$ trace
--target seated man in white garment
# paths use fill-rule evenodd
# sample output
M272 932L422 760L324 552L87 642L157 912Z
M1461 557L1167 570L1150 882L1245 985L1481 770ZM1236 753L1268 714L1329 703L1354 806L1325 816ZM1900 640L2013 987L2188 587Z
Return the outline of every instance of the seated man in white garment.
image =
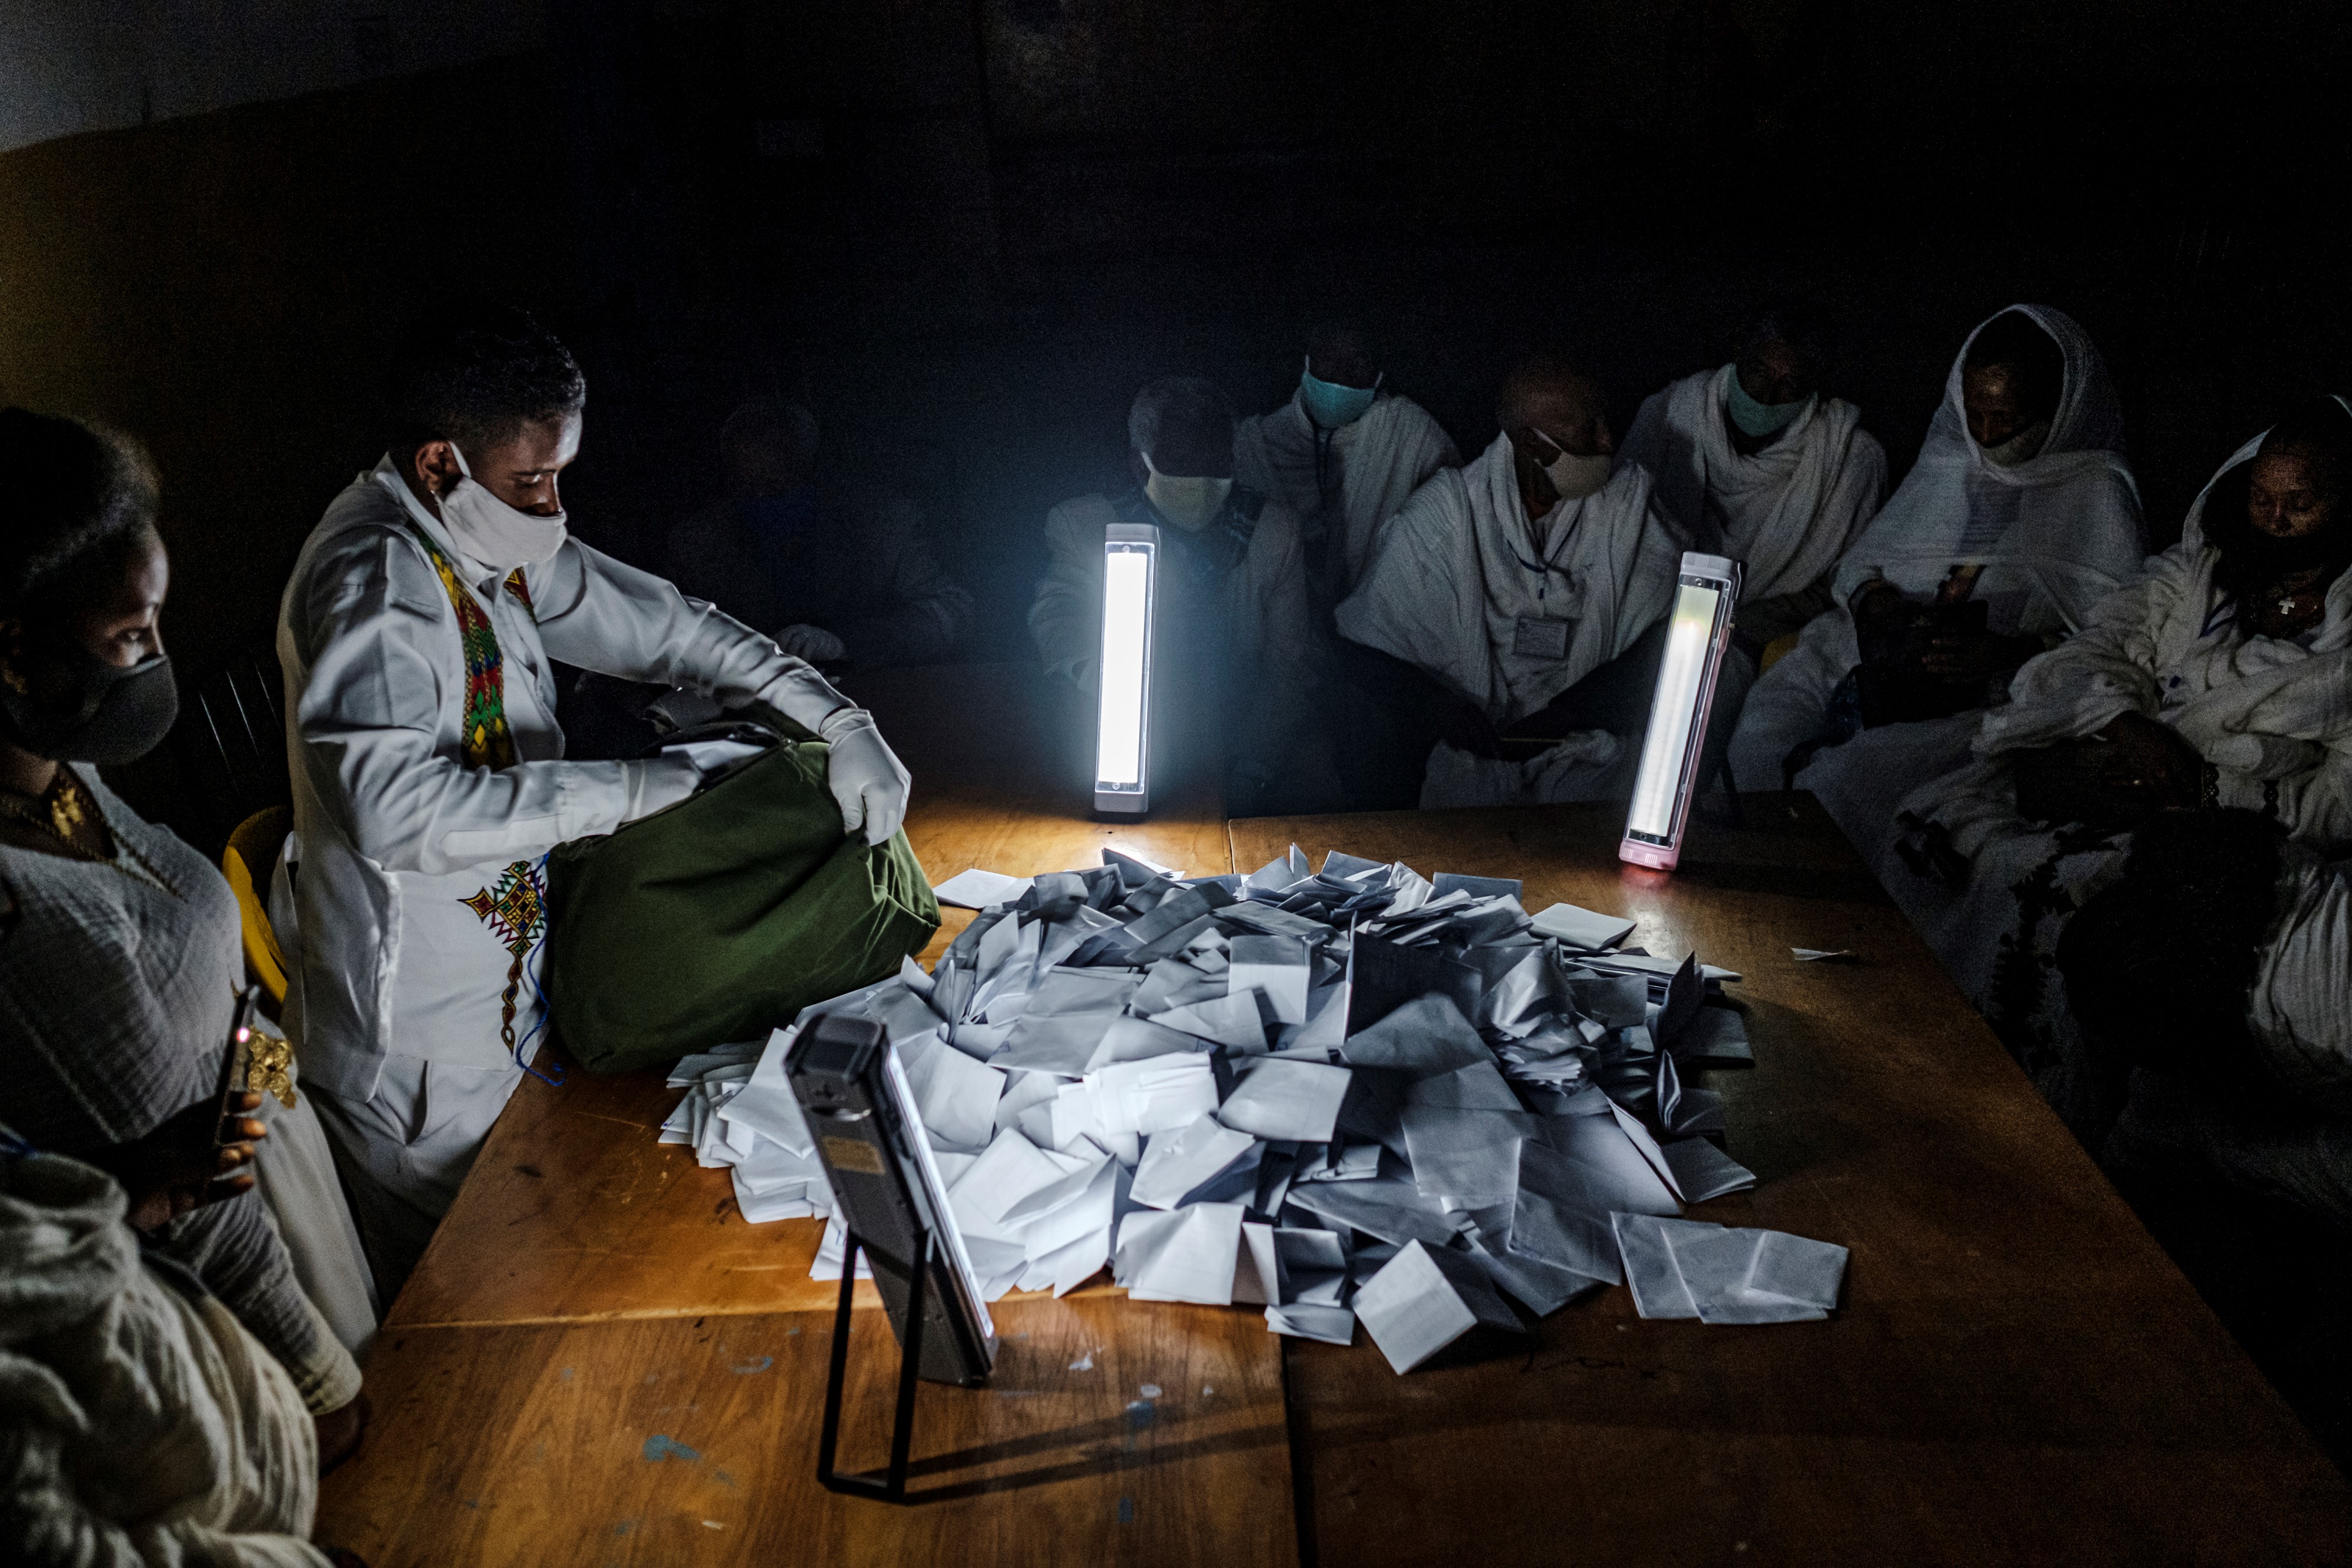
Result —
M1755 684L1731 744L1732 770L1743 789L1811 789L1866 859L1874 859L1893 835L1895 806L1911 789L1964 761L1979 711L2020 664L2083 624L2096 602L2138 569L2145 538L2136 482L2122 452L2122 418L2102 360L2082 328L2058 310L2026 304L1999 313L1972 332L1948 371L1944 397L1911 472L1841 561L1832 581L1836 608L1808 624L1796 648Z
M1234 416L1222 390L1206 380L1171 376L1150 382L1136 395L1129 417L1130 485L1111 495L1083 495L1053 507L1045 523L1051 564L1028 613L1029 627L1048 674L1085 708L1089 737L1100 653L1105 528L1115 522L1155 526L1160 541L1152 685L1154 754L1171 768L1220 754L1226 810L1234 815L1331 808L1338 789L1323 733L1310 710L1312 626L1300 528L1289 507L1234 481Z
M2291 838L2326 856L2352 852L2352 425L2341 403L2329 397L2294 410L2226 462L2190 511L2180 543L2149 560L2135 580L2092 608L2082 632L2020 670L2007 705L1986 712L1972 738L1977 760L1922 787L1900 803L1901 835L1874 869L1959 983L2016 1048L2063 1050L2068 1041L2052 1028L2042 963L2072 911L2116 866L2131 829L2163 809L2241 808L2278 822Z
M586 382L566 349L523 311L488 304L448 307L423 322L403 346L394 378L396 423L389 451L336 497L301 550L282 601L277 644L285 677L293 798L296 927L285 1018L349 1192L384 1301L394 1299L522 1073L543 1007L531 961L546 921L542 858L558 842L613 830L693 794L700 779L690 760L567 762L550 660L736 702L760 701L830 742L829 781L848 832L879 843L903 818L909 779L866 715L767 637L569 537L558 482L580 449Z
M1831 608L1830 577L1838 560L1876 512L1884 497L1887 462L1878 440L1861 429L1856 406L1819 391L1830 348L1829 322L1818 308L1801 299L1772 301L1744 331L1733 362L1681 379L1644 401L1620 451L1620 460L1651 469L1660 504L1701 549L1739 560L1745 568L1734 633L1754 657Z
M1370 573L1336 613L1340 635L1371 654L1350 653L1350 677L1409 718L1419 716L1426 761L1420 803L1428 808L1602 798L1629 791L1685 538L1655 504L1647 469L1612 464L1613 441L1596 382L1566 361L1546 354L1527 360L1506 379L1496 410L1503 432L1467 468L1440 471L1387 526ZM1754 670L1742 654L1726 661L1725 700L1734 706Z
M1441 468L1458 467L1462 459L1451 437L1420 404L1389 388L1368 334L1350 325L1328 325L1310 334L1298 389L1282 408L1240 421L1234 444L1236 483L1284 503L1299 517L1309 559L1310 587L1326 608L1353 591L1371 557L1381 526L1404 505L1417 487Z

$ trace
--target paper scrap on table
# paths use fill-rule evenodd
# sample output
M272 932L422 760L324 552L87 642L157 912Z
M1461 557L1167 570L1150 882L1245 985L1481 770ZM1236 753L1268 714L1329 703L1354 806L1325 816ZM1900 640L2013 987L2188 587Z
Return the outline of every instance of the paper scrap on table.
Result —
M1790 950L1797 962L1811 962L1830 960L1858 960L1858 954L1852 950L1820 950L1793 946Z
M976 868L961 872L933 886L933 894L940 903L975 909L1016 902L1034 885L1033 878L1016 877Z
M1571 946L1590 950L1613 948L1622 945L1639 925L1635 919L1604 915L1561 902L1551 905L1533 915L1533 928L1540 935L1554 937Z

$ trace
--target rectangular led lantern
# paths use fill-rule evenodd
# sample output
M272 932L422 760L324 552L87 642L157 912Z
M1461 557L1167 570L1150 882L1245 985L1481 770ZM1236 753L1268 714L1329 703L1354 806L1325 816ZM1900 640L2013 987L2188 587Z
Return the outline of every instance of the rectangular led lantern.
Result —
M1713 700L1738 596L1741 570L1738 562L1717 556L1687 551L1682 558L1677 588L1620 855L1623 862L1669 871L1677 864L1692 799L1702 785L1698 771Z
M1149 810L1150 722L1159 529L1152 525L1113 523L1106 527L1098 691L1099 699L1095 805L1102 812L1140 813Z

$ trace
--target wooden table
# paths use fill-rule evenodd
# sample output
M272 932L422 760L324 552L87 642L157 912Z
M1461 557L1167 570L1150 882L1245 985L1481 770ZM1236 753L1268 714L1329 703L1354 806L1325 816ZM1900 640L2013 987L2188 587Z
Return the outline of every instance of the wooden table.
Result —
M1325 1563L2312 1563L2342 1560L2352 1539L2352 1503L2341 1477L2057 1121L1808 796L1753 798L1745 829L1702 828L1671 879L1616 862L1622 805L1254 821L1231 825L1235 863L1262 864L1293 842L1441 871L1524 878L1528 909L1560 901L1640 917L1643 945L1738 969L1759 1063L1709 1077L1727 1096L1727 1146L1759 1176L1756 1190L1703 1205L1693 1218L1785 1230L1851 1248L1843 1308L1826 1322L1748 1329L1640 1320L1622 1289L1564 1308L1522 1343L1499 1335L1482 1357L1398 1379L1371 1348L1288 1343L1292 1419L1314 1549ZM1860 964L1796 963L1790 946L1859 951Z
M1642 916L1641 940L1741 969L1759 1068L1724 1075L1732 1151L1763 1178L1757 1192L1705 1205L1698 1217L1816 1235L1853 1248L1846 1307L1827 1323L1747 1330L1638 1321L1622 1290L1564 1309L1527 1342L1476 1344L1447 1364L1398 1379L1375 1351L1275 1340L1251 1311L1131 1303L1109 1286L999 1304L1004 1356L987 1393L924 1388L916 1483L947 1495L911 1511L827 1496L810 1473L834 1289L806 1280L816 1224L743 1225L725 1176L653 1139L675 1098L654 1073L523 1086L390 1318L368 1371L377 1419L361 1456L324 1482L321 1536L392 1564L840 1562L1295 1563L1495 1562L2327 1561L2352 1529L2345 1484L2044 1107L1809 798L1759 798L1743 831L1703 829L1672 880L1616 866L1617 810L1577 808L1222 822L1207 780L1180 781L1142 824L1090 821L1084 778L1018 672L984 668L866 683L858 691L918 776L908 834L934 881L974 865L1019 873L1090 863L1107 843L1198 873L1254 867L1298 843L1526 881L1530 908L1559 898ZM877 1313L858 1314L848 1462L880 1454L879 1385L896 1363ZM1789 944L1861 950L1858 967L1795 965Z

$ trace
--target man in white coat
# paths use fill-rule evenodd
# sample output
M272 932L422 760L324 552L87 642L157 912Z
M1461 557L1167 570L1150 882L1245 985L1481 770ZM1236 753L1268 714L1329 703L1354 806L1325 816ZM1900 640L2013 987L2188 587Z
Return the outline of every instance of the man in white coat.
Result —
M286 1013L387 1304L394 1298L528 1063L543 1010L534 961L546 922L543 857L558 842L613 830L693 794L699 776L684 757L621 762L566 762L551 662L772 706L831 743L829 779L848 831L879 843L902 820L909 779L872 723L809 666L730 617L568 537L557 486L580 446L586 383L566 349L522 311L467 304L425 321L403 348L395 382L400 426L386 455L338 496L303 548L281 601L278 644L285 678L295 825L297 948Z
M1301 529L1290 508L1235 480L1234 419L1223 391L1206 380L1169 376L1144 386L1131 404L1129 422L1131 488L1076 497L1053 507L1045 524L1051 562L1028 613L1030 630L1048 675L1087 699L1095 696L1101 641L1105 528L1117 521L1160 528L1159 619L1153 650L1154 753L1165 757L1223 753L1225 810L1234 816L1332 807L1338 790L1325 737L1310 712L1312 629Z
M1620 452L1621 460L1652 471L1659 503L1702 550L1741 561L1744 570L1734 633L1756 654L1831 608L1830 573L1877 510L1885 492L1886 459L1878 440L1861 429L1856 406L1819 391L1829 346L1828 324L1817 308L1800 299L1770 303L1744 332L1734 362L1683 378L1643 401Z
M1320 559L1319 580L1312 584L1327 606L1352 591L1369 565L1381 528L1437 470L1460 466L1460 454L1443 426L1417 402L1388 388L1367 334L1350 326L1330 324L1311 333L1298 389L1282 408L1240 421L1234 436L1234 476L1238 485L1283 503L1299 518L1311 561Z
M1355 665L1358 685L1384 686L1393 705L1422 711L1437 743L1429 749L1420 803L1424 807L1520 803L1596 798L1629 789L1685 538L1656 504L1648 470L1612 464L1613 441L1593 379L1559 359L1537 356L1507 377L1497 409L1503 433L1466 469L1440 471L1386 527L1369 574L1336 613L1340 635L1387 658L1383 680ZM1736 695L1753 675L1729 661L1725 678Z

